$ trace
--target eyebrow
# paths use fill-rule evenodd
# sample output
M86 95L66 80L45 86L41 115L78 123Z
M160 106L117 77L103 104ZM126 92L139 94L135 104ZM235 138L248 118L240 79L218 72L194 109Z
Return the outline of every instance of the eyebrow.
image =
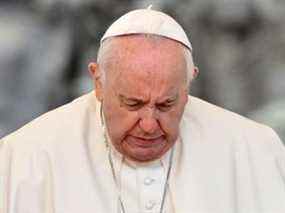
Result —
M164 101L158 102L158 104L162 104L166 102L173 102L177 100L179 96L178 94L173 95L175 96L170 96L163 100Z
M120 101L133 101L139 103L145 103L147 102L143 100L138 98L132 97L127 97L122 94L117 95L119 96ZM177 94L173 95L175 96L170 96L166 98L162 101L157 102L157 104L162 104L166 102L173 102L177 100L179 96L178 92Z
M145 102L141 99L136 98L132 97L127 97L121 94L119 94L119 99L122 101L127 101L125 100L130 101L132 101L140 103L144 103Z

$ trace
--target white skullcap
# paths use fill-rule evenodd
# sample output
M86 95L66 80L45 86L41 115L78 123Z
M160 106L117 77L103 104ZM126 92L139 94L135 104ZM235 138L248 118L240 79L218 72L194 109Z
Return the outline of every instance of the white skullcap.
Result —
M131 11L122 16L113 23L107 30L101 39L101 44L105 39L110 37L126 35L135 34L151 34L166 37L177 41L183 44L192 51L192 46L186 34L183 29L173 18L166 14L158 11L153 10L149 8L147 9L140 9Z

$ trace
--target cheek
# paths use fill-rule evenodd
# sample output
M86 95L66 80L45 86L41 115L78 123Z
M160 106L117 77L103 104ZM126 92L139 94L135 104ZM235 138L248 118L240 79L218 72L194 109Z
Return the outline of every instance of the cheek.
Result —
M180 123L184 110L185 103L182 103L176 107L172 110L166 113L161 114L160 119L160 123L162 128L168 136L169 137L173 140L173 139L175 140L179 133L179 129Z
M160 121L161 127L163 130L167 135L167 136L172 138L177 136L179 131L179 127L180 119L179 113L175 112L173 113L165 114L160 117Z
M109 135L112 141L116 143L119 143L135 124L137 120L137 113L135 112L130 112L125 109L119 105L119 104L112 101L113 102L107 102L107 100L104 104L103 109L105 117L105 121L107 126Z

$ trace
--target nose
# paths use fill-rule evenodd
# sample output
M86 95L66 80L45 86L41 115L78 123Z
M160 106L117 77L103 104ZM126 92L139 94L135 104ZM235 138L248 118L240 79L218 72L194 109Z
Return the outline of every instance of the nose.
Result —
M146 133L151 134L155 133L157 131L159 124L158 126L158 122L155 118L151 118L152 117L148 118L141 118L139 122L139 125L142 130Z
M148 110L148 112L146 113L144 113L144 115L140 117L139 124L140 128L145 132L143 133L151 134L155 133L158 129L159 128L159 124L157 119L153 110Z

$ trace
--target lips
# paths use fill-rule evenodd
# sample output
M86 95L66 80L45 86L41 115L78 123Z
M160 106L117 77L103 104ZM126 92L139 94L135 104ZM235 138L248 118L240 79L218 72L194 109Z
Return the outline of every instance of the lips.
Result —
M126 142L132 146L137 146L143 148L147 148L155 146L157 146L163 143L165 139L163 138L165 137L161 136L154 138L147 138L132 136L127 136L126 141Z

